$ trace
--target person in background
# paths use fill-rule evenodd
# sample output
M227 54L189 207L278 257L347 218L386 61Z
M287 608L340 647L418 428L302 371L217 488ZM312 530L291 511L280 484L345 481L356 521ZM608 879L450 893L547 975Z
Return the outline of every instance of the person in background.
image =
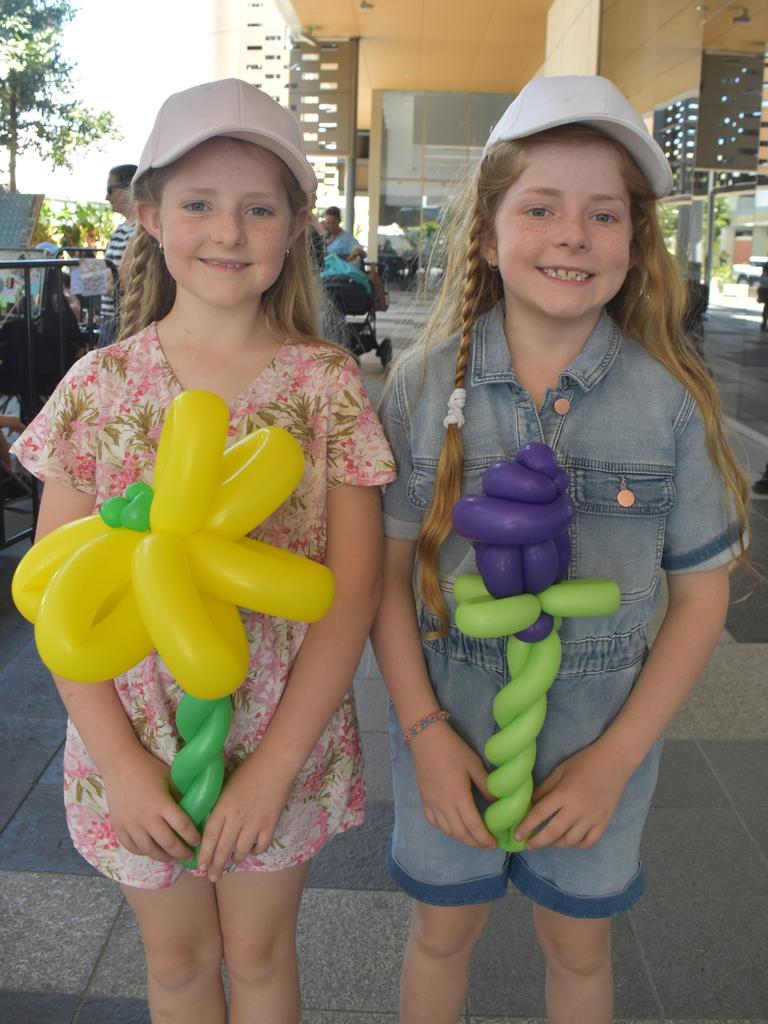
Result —
M31 493L28 484L14 473L9 444L4 431L8 430L16 434L22 433L26 426L17 415L0 415L0 498L3 503L22 497L29 497Z
M341 210L335 206L331 206L326 209L323 222L326 235L326 243L325 248L326 254L335 254L349 262L362 261L365 255L365 250L351 233L341 228Z
M326 249L326 238L324 228L311 207L308 216L307 227L310 257L313 268L317 271L321 271L324 260ZM314 206L317 197L314 195L310 197L310 203Z
M110 169L106 188L106 198L115 213L122 215L125 219L111 235L104 256L119 267L127 246L136 229L136 222L131 194L131 181L137 169L135 164L125 164L116 166ZM103 347L111 343L117 336L119 313L117 302L119 291L116 295L114 285L112 290L101 297L101 322L99 340L99 347Z
M763 304L761 330L764 331L768 330L768 265L764 265L759 279L757 283L757 296L758 302Z

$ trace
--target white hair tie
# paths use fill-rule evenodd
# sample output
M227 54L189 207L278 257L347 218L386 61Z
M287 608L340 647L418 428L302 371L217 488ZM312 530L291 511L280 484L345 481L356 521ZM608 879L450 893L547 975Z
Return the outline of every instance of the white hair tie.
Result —
M456 388L449 397L447 405L448 407L448 414L443 421L443 426L447 429L451 424L455 424L460 430L466 421L463 412L466 401L466 389L462 388Z

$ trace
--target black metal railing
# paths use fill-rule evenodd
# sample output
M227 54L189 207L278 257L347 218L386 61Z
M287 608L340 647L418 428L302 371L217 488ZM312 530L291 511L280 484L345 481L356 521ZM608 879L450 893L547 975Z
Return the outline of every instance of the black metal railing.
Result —
M21 281L17 296L0 315L0 411L16 412L25 424L35 417L71 365L84 353L98 344L98 327L99 297L74 294L74 302L62 275L81 264L78 258L22 258L0 261L0 278ZM24 473L10 474L3 468L0 484L2 511L0 518L0 549L32 536L39 506L38 482ZM19 529L8 529L5 516L22 517L23 523ZM111 260L107 264L117 289L117 268ZM81 250L89 256L94 255L94 250ZM81 251L66 249L71 254Z

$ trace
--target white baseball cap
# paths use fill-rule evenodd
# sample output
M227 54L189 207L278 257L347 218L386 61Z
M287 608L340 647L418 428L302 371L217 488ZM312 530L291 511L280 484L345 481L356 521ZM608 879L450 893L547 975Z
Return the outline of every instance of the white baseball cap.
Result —
M229 78L199 85L171 95L161 106L151 133L140 158L134 181L150 169L167 166L204 141L217 136L233 137L256 144L272 152L287 165L304 191L311 194L318 186L313 169L306 158L300 125L291 113L255 86L239 79Z
M643 173L658 198L669 194L673 184L672 171L664 153L649 132L643 119L616 86L606 78L599 76L556 76L536 78L528 82L507 109L493 129L484 149L484 155L496 142L523 138L561 125L577 123L592 126L619 142L631 155Z

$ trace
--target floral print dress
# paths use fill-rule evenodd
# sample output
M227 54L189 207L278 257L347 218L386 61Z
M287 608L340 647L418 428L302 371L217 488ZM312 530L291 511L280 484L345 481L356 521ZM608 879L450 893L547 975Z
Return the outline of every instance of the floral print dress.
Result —
M270 363L230 406L229 444L262 426L277 425L289 431L301 444L305 458L305 475L292 496L252 534L267 542L321 562L326 552L326 492L337 485L373 486L387 483L395 477L393 458L353 360L339 348L324 343L284 343ZM89 354L72 367L42 411L12 448L23 465L40 479L58 481L95 496L97 507L138 479L151 484L157 443L170 402L182 389L164 355L153 323L135 336ZM332 835L362 823L365 808L361 747L353 699L348 695L335 713L295 781L269 850L231 869L278 871L311 857ZM151 889L169 887L184 868L130 853L120 845L110 822L103 783L77 732L69 722L64 759L65 804L71 837L80 854L102 873L128 885ZM233 719L225 750L228 773L247 758L267 729L308 625L242 610L250 651L249 674L233 696ZM143 746L169 764L180 747L173 716L182 693L156 652L115 680L116 690Z

